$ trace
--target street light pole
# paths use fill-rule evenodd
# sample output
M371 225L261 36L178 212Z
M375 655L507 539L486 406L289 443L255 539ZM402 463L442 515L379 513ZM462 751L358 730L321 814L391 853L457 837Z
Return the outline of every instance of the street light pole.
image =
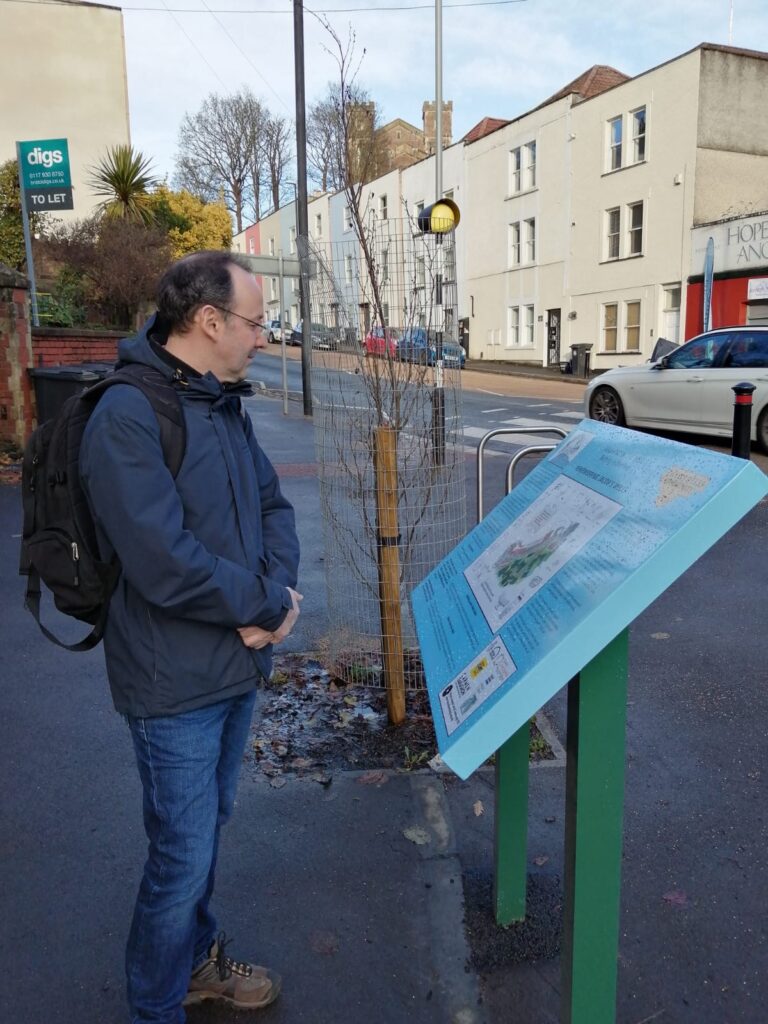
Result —
M293 0L296 115L297 213L297 242L300 266L300 300L302 324L302 349L301 354L304 415L312 416L311 375L311 315L309 285L309 240L308 233L306 128L304 61L303 0Z

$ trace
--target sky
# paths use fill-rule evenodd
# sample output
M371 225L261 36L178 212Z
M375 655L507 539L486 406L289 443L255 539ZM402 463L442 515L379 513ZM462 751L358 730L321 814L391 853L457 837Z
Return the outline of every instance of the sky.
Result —
M728 44L730 15L733 7L732 46L768 51L768 0L509 0L495 3L466 0L443 0L443 98L453 101L453 141L457 140L485 116L511 119L534 107L594 64L606 64L633 76L681 54L703 42ZM273 112L295 118L293 19L291 0L124 0L123 8L132 138L134 145L150 157L158 174L173 177L178 129L185 113L195 113L209 93L229 94L247 85ZM354 32L358 79L376 101L385 122L399 117L421 127L423 101L435 97L435 9L423 0L324 0L317 0L312 10L325 16L342 38ZM320 98L338 74L331 38L317 17L304 8L306 105Z

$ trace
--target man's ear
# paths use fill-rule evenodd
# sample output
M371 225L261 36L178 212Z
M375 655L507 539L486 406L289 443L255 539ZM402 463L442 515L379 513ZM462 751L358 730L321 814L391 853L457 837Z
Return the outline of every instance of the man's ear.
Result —
M206 335L217 337L219 328L223 321L223 314L214 306L210 304L205 304L196 311L194 318L199 327Z

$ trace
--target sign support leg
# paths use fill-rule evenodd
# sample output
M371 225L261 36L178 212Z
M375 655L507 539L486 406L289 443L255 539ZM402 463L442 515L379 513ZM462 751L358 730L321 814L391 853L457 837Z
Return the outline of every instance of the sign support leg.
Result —
M628 630L623 631L569 683L566 788L565 893L562 955L562 1024L614 1024L615 1019L624 789Z
M494 899L496 923L503 926L525 919L526 901L528 784L530 728L527 722L500 747L496 754L495 783L495 854Z

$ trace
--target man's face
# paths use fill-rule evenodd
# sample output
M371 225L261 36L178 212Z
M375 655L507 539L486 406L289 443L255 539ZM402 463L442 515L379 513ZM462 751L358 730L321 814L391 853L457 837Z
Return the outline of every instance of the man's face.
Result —
M266 347L267 341L261 325L264 318L263 292L252 275L238 266L231 266L233 289L228 315L222 312L223 321L220 328L217 346L217 365L216 376L223 382L237 382L246 376L248 364L258 350Z

